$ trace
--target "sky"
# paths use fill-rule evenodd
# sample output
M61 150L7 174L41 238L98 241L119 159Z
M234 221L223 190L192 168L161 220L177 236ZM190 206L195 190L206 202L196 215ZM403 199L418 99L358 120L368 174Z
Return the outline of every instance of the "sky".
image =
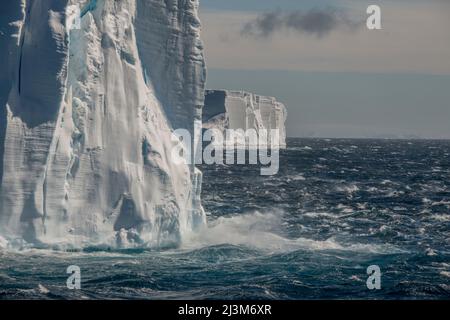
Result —
M212 89L247 90L258 94L274 96L288 107L287 133L292 137L345 137L364 138L371 137L394 138L450 138L450 0L225 0L200 0L200 14L208 73L207 88ZM366 26L367 7L372 4L380 5L382 15L382 30L368 30Z

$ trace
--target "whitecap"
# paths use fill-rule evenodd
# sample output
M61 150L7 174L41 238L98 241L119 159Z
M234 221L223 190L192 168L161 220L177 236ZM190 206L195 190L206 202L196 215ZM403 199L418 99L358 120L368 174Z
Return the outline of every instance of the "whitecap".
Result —
M358 186L354 184L350 184L352 185L344 186L339 186L335 189L339 192L345 192L351 194L356 192L360 190Z
M450 205L450 201L446 201L442 200L438 202L434 202L430 205L433 206L438 206L443 205L448 206Z
M183 242L182 250L194 250L211 246L228 244L238 246L243 246L271 254L276 253L290 252L300 250L332 250L353 251L357 252L382 254L398 252L405 252L390 245L352 244L342 244L332 237L326 240L318 240L303 238L287 238L277 233L282 225L282 220L283 212L269 213L253 212L253 213L234 215L235 216L222 217L210 222L209 225L199 232L191 234L190 240ZM312 214L323 214L326 216L332 215L328 213L309 213Z
M40 293L44 294L48 294L50 291L45 287L41 284L38 284L38 289Z
M446 271L441 271L440 274L442 276L450 278L450 272Z
M438 255L436 251L431 248L427 248L426 251L425 250L427 256L436 256Z
M323 217L336 218L336 216L330 213L326 212L308 212L303 215L310 218L318 218Z
M297 174L299 175L296 175L289 178L295 181L304 181L307 179L301 174Z
M431 216L432 219L443 222L449 222L450 220L450 215L439 214L435 214Z
M354 281L363 282L363 280L359 277L356 275L352 275L349 279Z

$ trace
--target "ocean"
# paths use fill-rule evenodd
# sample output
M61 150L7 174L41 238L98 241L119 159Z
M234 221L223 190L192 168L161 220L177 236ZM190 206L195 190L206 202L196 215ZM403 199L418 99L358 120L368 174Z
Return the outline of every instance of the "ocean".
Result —
M288 149L280 153L280 172L274 176L261 176L259 165L204 165L200 167L204 174L202 200L208 219L208 227L188 237L180 248L167 250L136 249L120 250L103 250L88 248L80 252L69 252L29 249L20 252L0 251L0 298L5 299L450 299L450 141L422 140L303 139L288 139ZM71 265L79 266L81 271L81 290L68 290L66 268ZM379 266L380 289L369 290L367 284L369 266Z

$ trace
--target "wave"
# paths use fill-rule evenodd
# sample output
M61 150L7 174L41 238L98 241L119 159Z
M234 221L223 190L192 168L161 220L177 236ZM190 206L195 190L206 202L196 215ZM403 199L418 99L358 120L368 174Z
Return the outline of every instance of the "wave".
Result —
M116 246L111 242L87 245L74 249L66 244L45 248L38 249L31 247L14 247L4 239L0 237L0 252L5 249L34 254L45 251L58 251L62 254L94 254L101 255L139 254L145 252L154 251L171 253L190 252L202 250L215 250L217 254L226 255L226 251L242 251L241 253L249 254L254 250L262 254L273 254L286 253L300 250L315 251L333 250L358 252L362 253L387 254L405 252L391 245L368 244L345 242L340 242L334 237L324 240L319 240L300 237L292 238L285 236L287 227L284 219L285 213L279 209L271 212L263 212L257 211L244 214L238 214L211 219L206 226L196 232L191 232L186 235L180 247L174 248L156 248L145 243L137 244L125 248ZM342 216L322 212L320 213L306 213L305 215L311 218L338 218Z
M192 234L183 244L182 249L187 250L196 250L207 247L222 245L243 246L266 254L281 253L303 250L311 250L315 251L330 250L352 251L364 253L385 254L405 252L391 245L379 245L352 243L354 244L346 244L338 242L334 237L324 240L318 240L299 237L300 238L289 238L284 236L283 233L285 226L282 219L285 212L279 211L267 213L257 211L251 213L222 217L210 222L208 226L200 232ZM330 216L327 214L319 214L322 216Z

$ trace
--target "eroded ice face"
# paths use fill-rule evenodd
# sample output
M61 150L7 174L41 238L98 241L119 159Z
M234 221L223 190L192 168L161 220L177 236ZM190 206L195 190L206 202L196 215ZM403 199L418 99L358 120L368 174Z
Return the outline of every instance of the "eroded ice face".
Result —
M66 21L65 25L68 32L70 32L70 30L77 30L81 29L81 13L80 6L78 5L68 5L65 12L66 16Z
M73 246L100 243L123 246L177 246L186 234L205 221L200 202L201 173L188 165L175 165L169 161L172 128L175 122L192 131L204 89L204 61L200 44L196 1L174 1L166 8L158 0L90 1L52 1L24 3L25 8L11 6L11 11L17 10L23 31L18 34L20 41L1 48L14 47L9 58L12 71L6 80L11 87L1 100L8 112L3 119L5 124L0 217L0 233L8 239L17 238L33 244L57 244Z

